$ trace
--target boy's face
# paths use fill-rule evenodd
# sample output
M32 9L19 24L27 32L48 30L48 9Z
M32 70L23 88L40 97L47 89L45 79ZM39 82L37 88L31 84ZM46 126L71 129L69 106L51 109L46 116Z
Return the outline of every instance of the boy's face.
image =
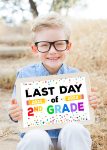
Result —
M37 44L37 46L32 47L33 51L37 54L38 54L39 57L41 61L48 70L53 69L57 69L55 70L59 69L62 64L65 60L68 52L69 52L70 48L70 43L66 44L68 43L62 43L63 41L59 41L60 40L67 40L64 32L63 29L56 28L52 29L47 28L42 30L37 33L36 32L35 38L35 42L45 41L50 42L58 41L60 42L56 42L55 45L57 49L57 47L60 48L57 46L61 46L61 44L65 44L66 48L65 47L63 48L67 50L61 51L57 51L53 45L51 45L50 49L49 49L50 50L44 53L39 52L38 50L42 51L41 50L41 49L45 51L48 50L48 46L46 43L41 43Z

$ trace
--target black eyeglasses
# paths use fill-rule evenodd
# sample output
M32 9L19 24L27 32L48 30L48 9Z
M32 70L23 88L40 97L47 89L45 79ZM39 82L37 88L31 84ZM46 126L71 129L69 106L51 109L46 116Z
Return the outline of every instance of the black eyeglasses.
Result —
M56 50L60 52L63 51L65 51L67 48L67 46L69 42L68 40L60 40L52 42L45 41L35 42L35 46L36 45L39 52L44 53L49 51L50 50L52 45L53 45Z

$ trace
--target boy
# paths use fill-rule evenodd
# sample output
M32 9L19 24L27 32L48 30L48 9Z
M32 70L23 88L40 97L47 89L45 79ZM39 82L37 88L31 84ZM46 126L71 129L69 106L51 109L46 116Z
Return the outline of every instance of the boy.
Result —
M25 67L17 73L17 78L27 77L42 76L46 76L56 74L60 74L75 73L79 71L75 68L71 68L65 65L64 63L70 51L71 45L70 40L69 42L70 36L70 31L65 21L62 17L57 14L51 14L42 18L37 18L35 23L34 24L32 29L34 37L32 48L33 53L40 59L41 63L36 64ZM46 130L48 131L40 130L36 129L28 132L24 135L25 134L21 134L22 139L19 143L17 147L17 150L50 150L57 146L58 149L65 150L91 150L91 140L90 135L86 128L85 128L80 124L72 123L68 125L67 125L62 129ZM16 101L15 94L16 96L15 90L15 86L14 89L12 99L11 107L9 110L9 114L11 119L15 122L17 122L22 119L22 113L21 109L18 105L18 101ZM96 105L96 96L91 95L89 98L90 103L95 109Z

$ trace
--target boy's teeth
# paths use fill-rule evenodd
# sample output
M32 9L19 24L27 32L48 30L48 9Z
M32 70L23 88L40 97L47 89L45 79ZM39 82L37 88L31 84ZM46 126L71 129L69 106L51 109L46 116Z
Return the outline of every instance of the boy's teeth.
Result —
M48 58L51 60L57 60L59 58Z

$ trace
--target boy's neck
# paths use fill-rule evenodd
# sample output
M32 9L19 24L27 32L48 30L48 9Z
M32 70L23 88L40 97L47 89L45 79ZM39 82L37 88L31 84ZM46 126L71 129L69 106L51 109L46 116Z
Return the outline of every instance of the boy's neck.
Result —
M58 68L52 68L48 66L47 65L42 63L43 65L50 74L53 75L57 74L57 73L63 64L62 65L57 67Z

